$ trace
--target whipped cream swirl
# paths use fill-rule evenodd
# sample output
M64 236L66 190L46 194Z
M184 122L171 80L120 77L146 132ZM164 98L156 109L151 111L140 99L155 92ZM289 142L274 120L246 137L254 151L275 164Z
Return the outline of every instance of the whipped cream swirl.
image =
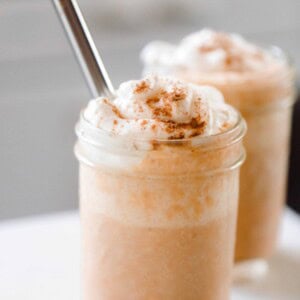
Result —
M153 76L149 76L141 80L135 80L122 83L116 93L116 98L112 101L109 99L102 97L90 101L84 112L84 118L91 124L112 134L149 140L156 139L181 139L199 136L216 134L224 131L231 127L237 122L238 114L233 108L225 103L222 95L219 91L212 87L206 86L198 86L184 83L180 81L166 77Z
M261 70L267 66L277 61L272 54L250 43L238 34L219 32L208 29L204 29L198 32L193 33L184 38L178 45L174 45L161 41L153 41L144 48L141 54L141 58L146 67L146 71L157 71L160 73L166 73L166 67L181 67L191 69L195 69L206 72L218 72L222 71L237 72L245 72Z

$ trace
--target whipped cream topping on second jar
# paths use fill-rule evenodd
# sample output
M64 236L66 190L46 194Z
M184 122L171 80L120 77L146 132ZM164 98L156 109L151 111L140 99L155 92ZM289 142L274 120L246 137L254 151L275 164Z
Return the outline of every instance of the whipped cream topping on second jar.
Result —
M154 71L153 68L162 68L158 71L163 72L165 67L182 67L190 69L195 69L207 72L218 72L222 71L231 72L247 72L263 70L265 67L282 62L274 57L271 53L250 43L238 34L219 32L208 29L204 29L198 32L193 33L184 38L178 45L174 45L161 41L153 41L144 48L141 54L141 57L147 69Z
M146 140L163 139L167 139L171 140L189 138L197 136L203 136L216 134L227 130L236 124L238 117L237 112L230 106L225 103L222 95L217 89L207 86L197 86L166 77L153 76L149 76L141 80L134 80L123 83L116 92L116 98L113 100L102 97L90 101L83 114L85 119L91 124L96 127L106 131L113 135L118 135Z

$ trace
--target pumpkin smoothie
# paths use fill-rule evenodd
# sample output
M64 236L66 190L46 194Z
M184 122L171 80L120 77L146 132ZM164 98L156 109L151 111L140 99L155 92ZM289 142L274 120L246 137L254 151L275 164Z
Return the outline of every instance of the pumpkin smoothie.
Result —
M165 300L188 299L222 300L229 299L229 292L234 251L237 205L239 186L239 168L244 159L242 140L245 130L245 122L232 107L224 103L223 97L214 87L190 85L167 77L148 76L144 80L124 82L118 90L115 99L99 98L91 101L83 112L76 128L78 139L75 151L80 163L80 204L82 231L82 299L87 300L105 299L110 300Z
M247 123L248 130L245 139L245 145L247 156L246 162L241 169L241 180L235 260L239 262L268 259L274 251L280 218L285 201L292 105L295 99L294 94L294 73L282 51L276 47L264 49L250 43L238 35L205 29L185 37L178 45L173 45L163 42L152 42L143 49L142 58L145 64L145 72L152 72L169 74L180 79L202 85L207 84L214 86L220 90L224 96L225 100L239 110Z

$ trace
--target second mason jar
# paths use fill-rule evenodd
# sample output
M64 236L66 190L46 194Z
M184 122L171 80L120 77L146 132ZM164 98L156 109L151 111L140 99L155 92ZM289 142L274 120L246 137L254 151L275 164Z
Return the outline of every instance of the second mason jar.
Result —
M266 261L274 253L278 232L279 222L285 201L289 148L290 127L292 108L295 99L294 70L285 54L277 47L261 47L249 42L239 35L234 33L219 32L209 29L203 29L185 37L179 44L173 45L163 42L152 42L143 49L142 56L145 65L144 72L151 72L167 74L185 81L201 85L211 85L216 87L223 93L225 100L239 110L247 122L248 130L245 140L247 159L241 170L241 188L239 204L236 249L235 260L240 263L236 273L239 277L239 270L244 271L248 274L260 273L267 266Z
M80 203L82 234L82 300L109 299L139 300L144 299L178 300L187 299L224 300L229 298L232 264L233 263L240 166L244 159L242 141L245 131L245 122L240 118L233 128L216 135L178 140L153 140L149 143L138 139L125 139L119 136L112 137L105 132L91 125L82 115L76 129L78 140L75 151L80 163Z
M274 58L274 63L264 69L250 72L222 72L217 75L192 72L185 70L177 70L175 75L182 79L199 84L208 84L217 87L223 94L226 101L238 109L247 123L248 130L245 139L245 147L247 155L247 159L241 170L241 180L235 260L238 262L259 261L270 258L274 252L276 244L280 217L281 217L286 196L286 188L289 152L290 130L292 108L295 100L294 75L294 70L287 62L287 58L281 50L275 47L271 47L266 50Z

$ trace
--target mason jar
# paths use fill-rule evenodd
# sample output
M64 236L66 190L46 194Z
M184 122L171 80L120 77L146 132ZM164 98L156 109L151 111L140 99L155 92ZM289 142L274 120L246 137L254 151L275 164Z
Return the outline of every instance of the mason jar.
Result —
M154 140L130 139L120 136L114 136L90 124L82 114L76 129L78 141L75 147L75 152L80 164L80 206L82 237L82 300L109 299L139 300L146 299L166 300L187 299L224 300L229 298L236 228L237 205L239 189L239 169L245 157L242 141L246 128L244 120L240 117L235 125L223 133L180 140Z
M266 262L272 255L275 249L280 221L286 197L286 188L289 152L291 118L293 105L295 101L295 72L284 52L277 47L273 46L265 49L273 56L275 63L263 69L250 72L232 72L228 71L204 72L196 69L192 70L184 67L165 67L163 72L183 80L202 85L208 84L214 86L222 92L226 101L240 111L247 124L248 130L244 142L247 155L247 159L241 170L241 179L235 259L237 263L241 263L240 268L243 272L243 264L248 270L252 263L252 273L266 268Z

